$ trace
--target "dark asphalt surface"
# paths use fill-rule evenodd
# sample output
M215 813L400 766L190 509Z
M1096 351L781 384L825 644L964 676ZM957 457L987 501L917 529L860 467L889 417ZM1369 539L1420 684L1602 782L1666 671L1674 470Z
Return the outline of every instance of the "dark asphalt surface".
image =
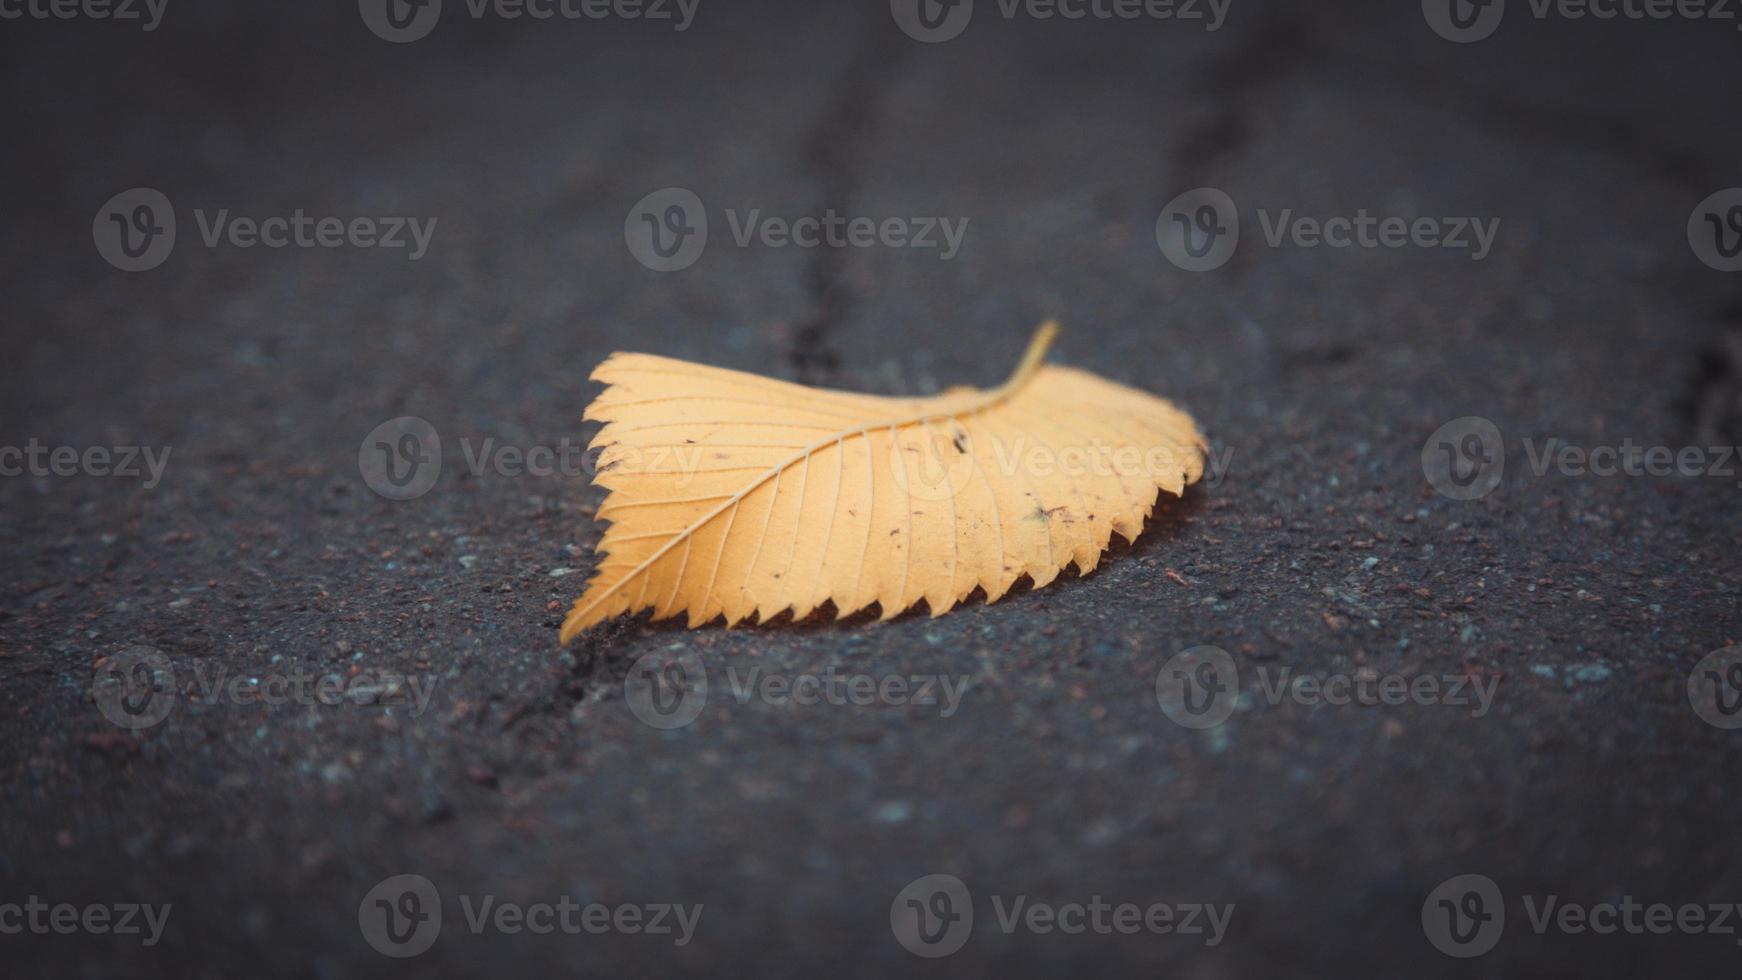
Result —
M1454 45L1431 32L1417 3L1235 3L1217 32L1177 23L1005 19L985 0L960 38L924 45L903 34L884 3L702 4L687 31L639 21L474 21L455 0L427 39L388 44L346 3L171 4L155 32L108 21L2 21L0 446L170 446L162 479L25 474L0 482L0 903L173 903L160 943L113 935L0 934L6 976L887 975L1733 976L1742 957L1736 934L1533 931L1526 902L1682 904L1742 902L1736 840L1742 733L1703 722L1687 691L1700 658L1742 640L1742 477L1535 475L1529 445L1733 446L1742 441L1742 279L1701 264L1685 232L1695 205L1742 180L1734 23L1540 20L1518 2L1491 39ZM1057 358L1177 400L1232 462L1088 575L941 617L696 631L624 620L559 649L556 626L591 569L598 495L585 476L468 472L467 450L581 442L590 368L614 349L641 350L846 388L904 394L1002 379L1038 321L1064 322ZM1268 247L1257 211L1501 218L1493 250ZM969 219L961 250L738 247L725 211ZM239 215L418 216L439 221L427 250L206 247L194 211ZM702 904L695 936L472 934L460 901ZM1233 904L1223 937L1004 932L996 909L1019 895L1034 903ZM757 667L770 674L944 675L967 684L959 706L738 703L731 683ZM1284 670L1320 677L1467 677L1496 685L1492 706L1270 703L1264 683ZM260 705L202 699L202 678L374 677L385 672L428 680L429 704ZM1240 206L1243 244L1223 268L1198 275L1172 266L1155 243L1156 217L1177 193L1220 187ZM626 248L623 224L640 198L672 185L698 193L713 223L704 256L679 273L650 272ZM902 948L889 922L898 892L925 874L955 874L973 894L973 935L954 956L924 961ZM1232 654L1242 694L1229 721L1202 731L1176 725L1157 707L1156 675L1175 653L1207 643ZM93 246L93 214L131 187L157 188L176 208L177 246L157 269L119 272ZM398 503L370 491L357 466L365 434L399 415L429 420L446 454L434 489ZM445 925L429 953L395 961L370 948L358 908L378 881L421 874L440 890ZM1463 415L1489 418L1505 436L1505 479L1477 501L1437 494L1420 465L1429 434ZM1443 880L1486 874L1506 897L1504 935L1481 959L1447 957L1424 935L1422 906ZM168 657L180 696L165 721L133 733L105 719L92 677L137 644ZM701 657L711 693L694 723L667 732L642 724L624 697L632 663L650 653Z

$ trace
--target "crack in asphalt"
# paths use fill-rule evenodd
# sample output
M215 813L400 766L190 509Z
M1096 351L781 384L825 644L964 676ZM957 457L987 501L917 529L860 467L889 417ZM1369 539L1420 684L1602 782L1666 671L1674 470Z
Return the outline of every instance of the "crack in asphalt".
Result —
M1265 21L1228 55L1210 62L1199 70L1199 97L1210 108L1188 127L1173 151L1168 169L1183 188L1203 184L1206 167L1216 160L1237 154L1250 142L1249 108L1254 95L1268 86L1285 79L1311 60L1316 49L1311 43L1306 24L1291 15ZM1169 193L1155 201L1157 211L1173 195Z
M1728 324L1722 336L1697 353L1691 379L1679 403L1691 439L1699 446L1742 445L1742 302L1725 307L1720 316Z
M880 91L888 86L898 42L889 31L877 31L841 75L806 141L805 162L818 176L821 207L840 208L855 195L860 181L857 150L871 130L872 107ZM830 334L850 313L858 298L844 274L846 257L840 248L816 248L804 275L813 314L797 326L787 357L801 384L816 384L831 382L840 365L839 353L831 345Z

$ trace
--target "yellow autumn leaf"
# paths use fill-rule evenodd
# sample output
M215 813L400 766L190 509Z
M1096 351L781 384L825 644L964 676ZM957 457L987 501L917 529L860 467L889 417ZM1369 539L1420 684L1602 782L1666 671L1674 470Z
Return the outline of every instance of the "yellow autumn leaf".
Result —
M1042 325L1011 378L995 390L956 388L930 398L895 398L812 388L746 373L645 354L614 353L591 376L608 386L584 415L606 423L590 445L598 452L595 480L609 491L596 516L611 523L598 545L601 563L561 628L561 642L610 617L651 609L656 620L686 612L692 628L723 616L729 626L756 614L762 623L787 610L800 620L827 602L841 618L876 604L886 620L924 600L935 617L981 589L992 603L1026 575L1037 589L1051 583L1069 563L1085 573L1095 568L1115 531L1130 542L1139 535L1161 489L1177 496L1202 476L1206 443L1191 417L1167 401L1081 370L1042 363L1058 328Z

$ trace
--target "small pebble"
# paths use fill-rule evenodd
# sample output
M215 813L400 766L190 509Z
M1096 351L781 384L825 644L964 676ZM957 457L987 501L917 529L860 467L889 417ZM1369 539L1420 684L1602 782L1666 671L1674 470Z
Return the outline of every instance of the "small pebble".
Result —
M418 808L422 820L427 823L437 823L444 822L452 818L454 812L451 802L438 786L431 784L419 788L417 795Z
M890 801L879 805L874 812L875 819L879 822L889 824L898 824L906 822L911 816L913 809L911 803L904 801Z
M1117 840L1121 833L1120 825L1111 818L1103 817L1092 822L1082 835L1082 841L1086 846L1095 847L1101 847L1112 843Z

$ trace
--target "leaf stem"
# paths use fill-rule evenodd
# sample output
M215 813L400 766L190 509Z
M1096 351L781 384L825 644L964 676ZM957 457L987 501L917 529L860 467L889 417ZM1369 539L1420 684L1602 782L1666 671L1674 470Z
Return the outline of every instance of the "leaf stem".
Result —
M1047 321L1038 328L1017 367L1008 380L995 391L996 396L1001 397L1009 395L1026 384L1033 374L1041 365L1048 351L1059 333L1059 327L1056 321Z

